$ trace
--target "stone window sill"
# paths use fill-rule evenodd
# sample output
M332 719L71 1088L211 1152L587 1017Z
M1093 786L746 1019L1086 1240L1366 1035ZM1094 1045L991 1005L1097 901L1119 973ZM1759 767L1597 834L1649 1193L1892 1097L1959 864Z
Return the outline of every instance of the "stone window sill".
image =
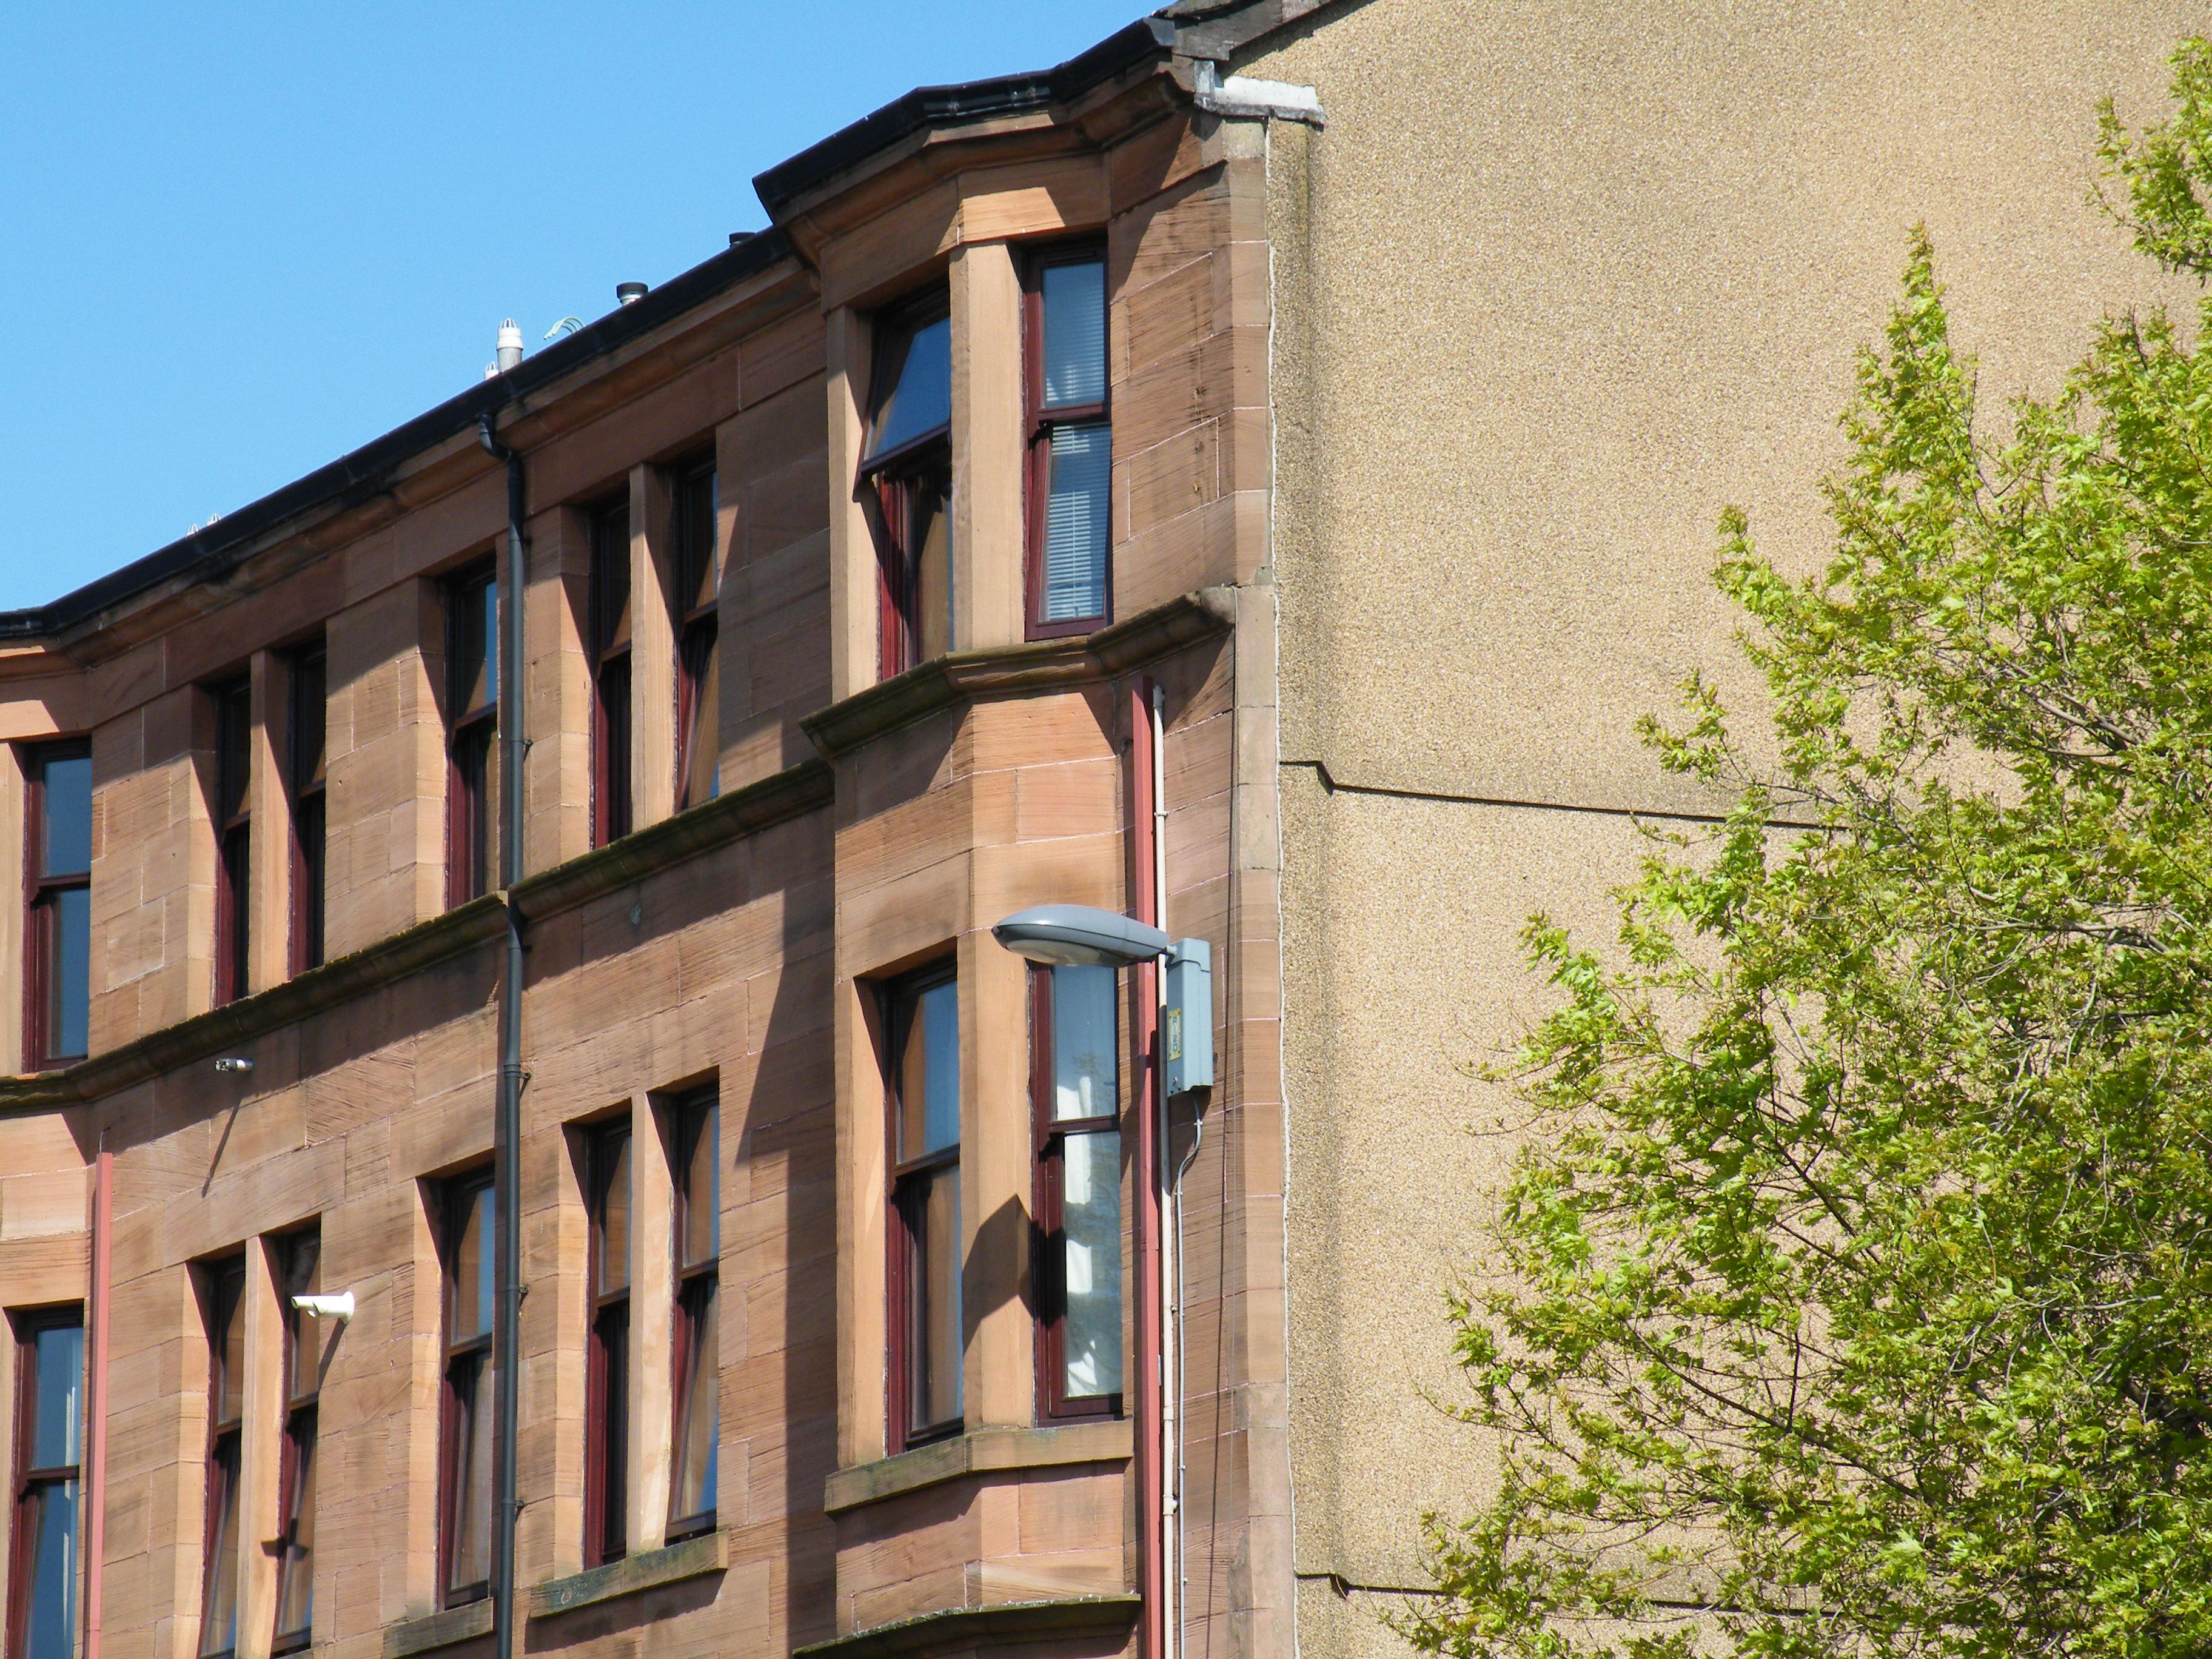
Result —
M825 1482L824 1510L833 1515L902 1493L974 1474L1076 1464L1125 1462L1133 1455L1133 1429L1127 1420L1105 1420L1049 1427L986 1427L884 1459L835 1471Z
M1125 1637L1140 1606L1138 1595L1126 1594L1065 1598L949 1609L921 1615L793 1650L793 1659L903 1659L904 1656L954 1651L996 1641L1030 1641L1079 1636Z
M405 1659L490 1635L493 1626L493 1606L489 1598L410 1620L386 1628L383 1649L384 1659Z
M618 1561L536 1585L529 1593L529 1613L533 1619L557 1615L663 1585L722 1571L727 1566L728 1533L717 1530L667 1547L629 1556Z

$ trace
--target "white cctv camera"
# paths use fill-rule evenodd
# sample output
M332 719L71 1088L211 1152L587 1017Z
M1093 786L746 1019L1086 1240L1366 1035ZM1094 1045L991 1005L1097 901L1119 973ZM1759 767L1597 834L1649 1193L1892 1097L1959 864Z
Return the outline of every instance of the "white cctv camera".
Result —
M351 1317L355 1310L355 1297L349 1291L335 1294L310 1294L296 1295L292 1298L293 1307L313 1316L344 1321Z

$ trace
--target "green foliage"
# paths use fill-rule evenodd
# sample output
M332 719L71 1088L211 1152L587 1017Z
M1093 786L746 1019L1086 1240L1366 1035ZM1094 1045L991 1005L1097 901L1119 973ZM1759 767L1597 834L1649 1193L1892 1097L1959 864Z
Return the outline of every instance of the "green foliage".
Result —
M2100 193L2109 210L2135 230L2137 247L2171 270L2203 276L2212 273L2212 219L2203 193L2212 187L2212 44L2199 37L2182 42L2169 59L2175 112L2169 121L2151 125L2137 138L2128 134L2108 98L2100 104L2098 153L2106 178L2117 185L2126 204L2124 209Z
M1915 234L1902 295L1844 419L1851 459L1826 485L1836 549L1822 577L1793 584L1758 556L1740 515L1724 520L1718 582L1747 614L1781 741L1779 770L1757 778L1709 688L1693 684L1686 726L1649 731L1665 765L1739 790L1734 814L1700 844L1658 851L1623 897L1622 950L1602 959L1540 916L1525 939L1563 1000L1528 1039L1516 1077L1541 1112L1498 1224L1499 1279L1454 1304L1470 1419L1503 1432L1499 1486L1471 1516L1427 1522L1439 1597L1402 1619L1418 1646L1456 1659L1595 1654L2186 1656L2212 1653L2212 354L2156 317L2107 322L2056 400L2019 402L2000 437L1978 429L1972 366L1954 349L1929 243ZM2148 252L2175 267L2208 270L2212 51L2191 41L2175 56L2175 120L2135 140L2108 121L2103 149Z

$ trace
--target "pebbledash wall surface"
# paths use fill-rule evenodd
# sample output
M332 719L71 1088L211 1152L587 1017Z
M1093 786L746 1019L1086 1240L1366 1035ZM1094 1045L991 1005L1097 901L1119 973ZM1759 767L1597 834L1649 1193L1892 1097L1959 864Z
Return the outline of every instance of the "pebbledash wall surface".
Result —
M1703 573L1719 505L1741 501L1774 551L1808 564L1852 349L1877 331L1913 221L1926 221L1991 384L2049 387L2100 312L2166 299L2087 201L2094 98L2151 114L2184 6L1620 3L1568 12L1478 0L1184 3L1048 72L914 93L756 180L773 227L327 468L45 609L0 619L0 860L25 872L0 934L24 994L0 1000L0 1382L11 1400L8 1656L482 1655L492 1648L492 1168L507 929L523 938L514 1650L538 1653L1337 1655L1394 1646L1376 1613L1420 1583L1414 1517L1480 1489L1489 1461L1422 1397L1449 1380L1442 1288L1483 1265L1478 1228L1508 1148L1462 1133L1492 1104L1454 1068L1498 1049L1540 1000L1514 962L1513 932L1539 907L1605 933L1602 888L1637 856L1633 815L1704 811L1644 763L1628 728L1693 666L1741 690ZM1158 914L1213 951L1218 1080L1152 1137L1149 975L1034 970L991 939L1000 916L1048 901ZM502 887L497 650L510 482L483 420L523 477L521 874ZM1160 1321L1157 1171L1184 1159L1181 1320Z

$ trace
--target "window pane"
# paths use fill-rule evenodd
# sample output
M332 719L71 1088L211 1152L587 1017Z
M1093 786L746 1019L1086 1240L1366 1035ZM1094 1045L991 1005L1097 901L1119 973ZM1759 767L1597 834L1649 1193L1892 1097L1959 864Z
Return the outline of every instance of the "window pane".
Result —
M56 890L48 900L53 913L46 1030L49 1058L82 1057L88 1051L88 1018L89 889L80 887Z
M719 1258L719 1187L718 1105L711 1103L688 1109L687 1115L693 1114L685 1165L681 1176L684 1187L684 1229L681 1259L686 1267L712 1262Z
M676 507L679 606L683 616L716 605L718 587L714 555L717 535L717 483L715 472L711 469L689 474L678 482Z
M716 797L719 792L719 660L716 620L708 616L689 625L681 643L687 690L685 714L689 728L680 735L679 751L683 757L683 775L679 779L679 808L695 805Z
M1073 1399L1117 1394L1121 1387L1120 1137L1115 1131L1066 1135L1062 1146L1063 1203L1063 1280L1066 1299L1063 1346L1065 1395Z
M237 1636L238 1502L240 1441L235 1432L219 1440L210 1457L208 1474L209 1533L204 1566L203 1609L199 1651L203 1656L233 1651Z
M216 817L218 826L228 823L246 810L251 734L251 698L248 685L238 684L222 687L216 695L217 718L217 790Z
M916 662L929 660L952 648L954 612L952 520L949 508L950 475L942 471L915 483L914 541Z
M957 1144L959 1138L960 1089L957 988L956 981L946 981L921 992L908 1015L899 1073L899 1097L901 1110L900 1156L902 1162Z
M451 666L452 707L447 713L451 721L495 704L497 696L497 606L495 581L487 578L473 578L458 584L453 591L453 661Z
M242 824L226 832L222 842L222 958L219 964L221 999L227 1001L247 994L251 918L250 829Z
M594 526L593 562L593 650L599 653L629 642L631 633L630 602L629 519L627 502L611 506L599 514Z
M939 317L895 338L884 352L879 371L884 389L880 396L868 453L872 459L949 423L951 370L950 316Z
M630 1138L626 1129L605 1134L599 1144L599 1207L595 1261L598 1293L604 1294L625 1289L631 1280L631 1195Z
M495 1304L494 1190L489 1185L478 1188L460 1200L463 1211L458 1218L459 1234L453 1249L452 1322L447 1340L455 1346L490 1331Z
M324 899L325 824L325 798L319 793L299 802L295 820L298 860L295 878L300 887L296 896L298 938L295 944L301 969L320 966L325 956Z
M214 1295L216 1319L212 1353L214 1390L210 1404L213 1419L218 1422L234 1421L242 1415L245 1372L244 1346L243 1274L237 1269L226 1269L219 1274Z
M1046 407L1103 402L1106 394L1106 318L1103 262L1049 265L1042 271L1043 387Z
M34 1358L36 1388L33 1417L31 1462L32 1468L52 1468L76 1465L80 1460L83 1341L82 1326L76 1324L44 1327L36 1333Z
M463 733L456 742L453 757L458 796L454 805L456 837L454 897L459 902L479 896L489 890L490 876L490 830L494 805L491 786L490 752L495 728L484 722Z
M1051 431L1042 618L1047 622L1103 616L1106 606L1105 584L1109 517L1111 430L1104 422L1056 427Z
M493 1373L482 1356L468 1356L453 1362L452 1383L454 1396L451 1529L447 1590L451 1594L485 1583L489 1577L492 1496L491 1488Z
M710 1279L685 1288L682 1314L690 1326L684 1376L679 1379L678 1438L671 1492L671 1520L678 1522L714 1511L717 1504L719 1425L719 1350L716 1286Z
M601 1560L611 1560L624 1553L627 1540L627 1443L629 1396L628 1367L629 1322L627 1302L611 1305L599 1315L594 1327L603 1373L599 1420L594 1428L602 1474Z
M607 662L599 671L598 690L601 750L598 779L599 827L603 844L628 834L631 829L630 790L631 742L629 657L625 653Z
M284 1281L281 1291L286 1336L287 1402L309 1398L319 1391L322 1322L312 1320L291 1304L295 1296L319 1294L320 1288L319 1234L299 1235L288 1243Z
M939 1170L913 1184L909 1218L913 1257L910 1288L908 1431L919 1431L959 1419L962 1413L961 1227L957 1166Z
M324 782L326 753L327 696L327 670L325 652L318 648L301 653L294 660L291 684L291 776L295 788L316 788Z
M91 761L87 756L47 760L43 766L43 873L51 876L88 872L91 809Z
M1053 1117L1057 1121L1106 1115L1118 1112L1118 1067L1117 975L1114 969L1099 966L1065 966L1054 969L1051 991L1054 1088Z
M25 1606L23 1659L71 1659L76 1622L78 1483L74 1480L45 1484L33 1490L20 1514L29 1540L28 1592Z
M276 1633L280 1638L307 1632L312 1626L315 1510L317 1418L313 1410L297 1413L288 1437L291 1468L291 1513L280 1553Z

